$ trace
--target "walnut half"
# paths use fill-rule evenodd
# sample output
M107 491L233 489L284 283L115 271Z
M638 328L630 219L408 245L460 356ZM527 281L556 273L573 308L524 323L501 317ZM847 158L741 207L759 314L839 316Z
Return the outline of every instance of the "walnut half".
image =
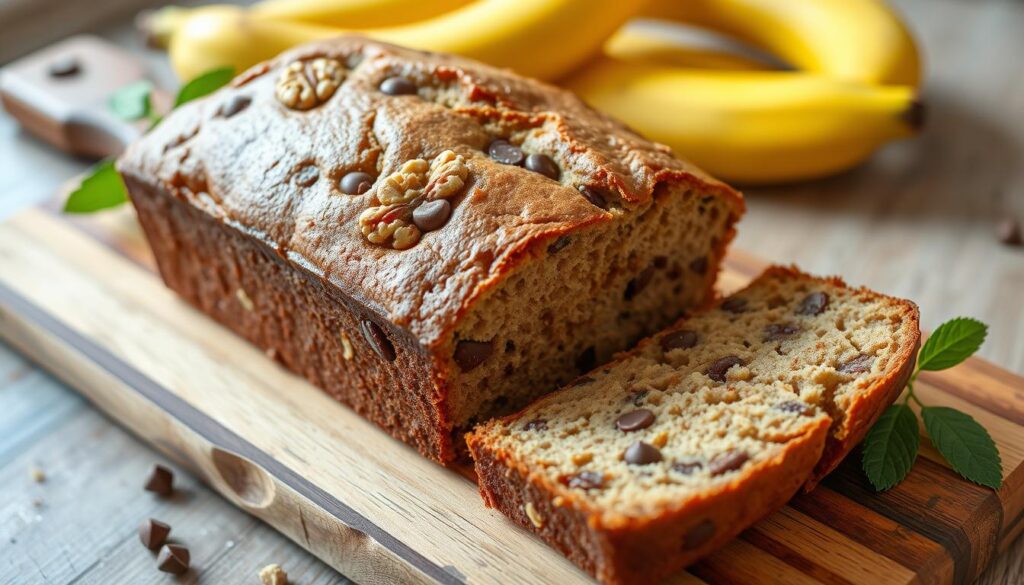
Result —
M311 60L300 60L289 63L282 72L276 86L276 96L281 103L290 108L300 110L309 110L323 103L332 96L345 78L346 72L341 63L334 59L324 58L316 58Z

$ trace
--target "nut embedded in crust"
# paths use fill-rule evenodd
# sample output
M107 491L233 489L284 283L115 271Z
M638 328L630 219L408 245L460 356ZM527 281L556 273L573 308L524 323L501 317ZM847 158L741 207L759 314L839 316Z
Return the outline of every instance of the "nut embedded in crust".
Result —
M282 72L275 89L276 96L282 104L292 109L309 110L321 104L331 97L345 78L345 69L337 60L325 58L317 58L310 61L295 61L287 65Z

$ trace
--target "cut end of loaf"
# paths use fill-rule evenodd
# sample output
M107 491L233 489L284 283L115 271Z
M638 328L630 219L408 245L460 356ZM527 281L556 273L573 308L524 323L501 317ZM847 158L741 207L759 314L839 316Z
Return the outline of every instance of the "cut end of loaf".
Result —
M591 550L575 550L559 536L572 530L546 531L534 521L526 524L572 558L591 556L583 567L606 582L619 583L681 567L712 549L694 543L736 533L787 500L800 485L812 485L841 461L900 390L912 365L919 338L917 308L912 303L845 286L839 279L816 279L791 268L776 267L719 305L641 343L640 347L515 415L480 426L468 440L479 469L485 500L517 521L524 503L509 499L507 482L519 482L532 499L531 507L559 518L582 517L591 539L605 543ZM650 559L651 571L630 564L639 552L625 553L631 542L663 542L668 535L681 540L679 549L662 550L666 559ZM776 479L762 486L769 474Z

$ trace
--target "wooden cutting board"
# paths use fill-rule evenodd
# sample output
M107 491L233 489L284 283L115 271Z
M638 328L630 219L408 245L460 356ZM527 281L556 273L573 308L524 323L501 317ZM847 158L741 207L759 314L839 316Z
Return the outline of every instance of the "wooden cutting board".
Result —
M163 287L129 208L73 220L46 209L31 209L0 225L0 336L89 398L101 409L214 487L234 504L265 521L348 576L363 584L407 582L560 584L587 583L589 578L526 532L482 505L470 476L435 465L284 370L253 347L185 304ZM926 440L910 478L892 491L877 495L867 486L855 454L812 493L800 497L670 583L769 583L888 584L969 582L1023 530L1024 380L977 358L950 371L922 375L917 392L926 404L955 406L977 418L993 435L1003 458L1005 486L997 493L965 481L948 469ZM738 288L762 268L762 262L736 251L721 278L723 291Z

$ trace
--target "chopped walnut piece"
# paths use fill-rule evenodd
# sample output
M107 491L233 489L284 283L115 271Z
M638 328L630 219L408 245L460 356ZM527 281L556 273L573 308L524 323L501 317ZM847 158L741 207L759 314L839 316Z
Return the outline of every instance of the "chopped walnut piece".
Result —
M309 110L321 104L331 97L340 85L346 74L344 67L336 59L316 58L311 60L298 60L287 65L282 72L275 89L276 96L281 103L290 108L300 110Z

